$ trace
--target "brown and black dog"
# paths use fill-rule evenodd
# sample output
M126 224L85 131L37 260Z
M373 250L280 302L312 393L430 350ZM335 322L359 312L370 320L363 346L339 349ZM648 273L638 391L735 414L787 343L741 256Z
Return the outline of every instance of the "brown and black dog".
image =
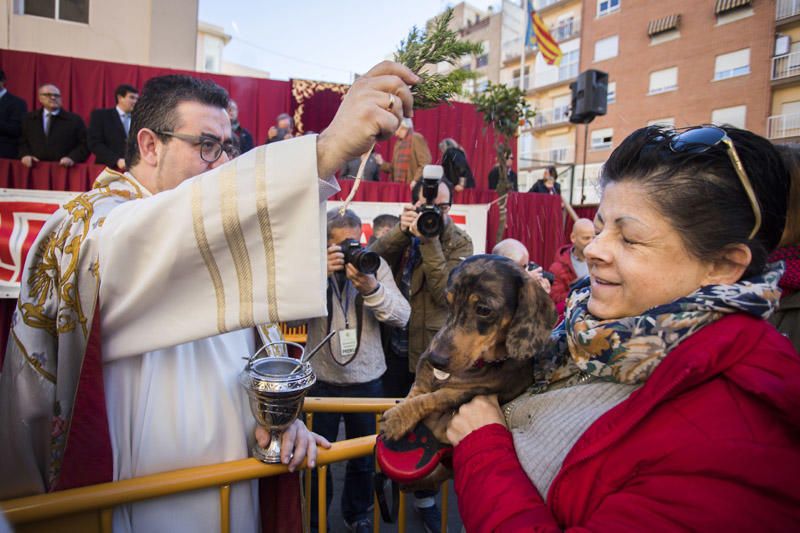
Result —
M480 255L467 258L450 275L447 292L449 315L445 324L433 339L428 349L421 357L417 366L415 381L405 401L385 412L381 422L385 438L399 440L422 420L441 443L447 443L446 427L455 409L478 394L498 394L501 404L519 396L533 381L533 358L546 344L557 316L552 301L539 284L525 271L507 258L495 255Z

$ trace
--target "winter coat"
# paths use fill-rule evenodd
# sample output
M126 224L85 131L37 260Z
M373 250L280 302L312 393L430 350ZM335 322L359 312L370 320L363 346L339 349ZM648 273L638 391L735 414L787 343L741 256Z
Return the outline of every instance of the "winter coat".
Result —
M551 287L550 296L556 305L561 304L566 300L570 289L570 285L577 279L577 275L572 264L571 255L573 247L572 243L561 247L558 252L554 261L550 266L549 271L553 273L555 277Z
M789 342L767 322L743 314L729 315L703 328L677 346L631 396L596 420L569 451L544 500L523 470L515 454L511 433L498 423L471 432L454 450L455 487L463 520L467 532L508 531L693 531L799 531L800 523L800 360Z

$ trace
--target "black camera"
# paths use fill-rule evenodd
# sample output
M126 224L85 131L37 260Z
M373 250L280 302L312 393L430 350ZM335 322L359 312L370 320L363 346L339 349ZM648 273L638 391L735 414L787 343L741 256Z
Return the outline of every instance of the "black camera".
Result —
M426 165L423 170L423 175L421 179L422 186L421 195L425 198L425 203L417 208L419 215L417 219L417 229L422 236L429 238L439 236L442 232L444 228L444 220L441 211L434 203L438 194L439 186L443 173L443 168L438 165Z
M543 278L548 280L552 284L555 280L555 275L551 272L544 270L542 266L542 271L541 273ZM526 270L531 271L541 267L534 262L529 262Z
M362 274L375 274L378 270L380 266L380 257L377 253L365 250L357 240L353 239L346 239L339 244L344 255L345 264L352 263Z

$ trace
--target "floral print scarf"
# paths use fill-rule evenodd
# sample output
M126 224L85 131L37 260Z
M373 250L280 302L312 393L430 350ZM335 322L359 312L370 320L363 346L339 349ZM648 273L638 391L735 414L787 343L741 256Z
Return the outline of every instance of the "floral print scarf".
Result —
M582 377L591 376L624 384L642 384L669 352L685 339L705 326L728 314L743 312L766 319L777 309L781 293L778 283L784 271L783 262L769 264L762 274L728 285L711 285L702 287L689 295L650 309L642 315L617 319L601 320L591 315L586 307L591 293L588 278L579 283L569 296L564 320L553 331L550 347L536 360L535 375L536 388L578 375Z

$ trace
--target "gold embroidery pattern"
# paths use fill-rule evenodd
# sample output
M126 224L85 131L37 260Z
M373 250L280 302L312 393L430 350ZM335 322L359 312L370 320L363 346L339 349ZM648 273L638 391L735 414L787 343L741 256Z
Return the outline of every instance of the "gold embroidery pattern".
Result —
M239 315L241 328L251 327L255 325L253 317L253 278L250 260L240 221L238 209L238 196L236 186L236 172L234 164L220 168L220 185L221 209L223 229L233 260L238 279L239 291Z
M220 333L226 332L225 321L225 300L224 289L220 272L218 267L211 252L203 222L202 209L202 184L200 180L194 180L191 186L191 206L192 212L193 228L198 248L211 278L215 293L217 305L217 326Z
M270 322L278 322L278 308L276 288L276 280L274 244L269 213L267 196L265 151L260 149L257 153L256 166L256 202L257 212L267 263L266 267L268 308Z
M311 98L315 93L330 90L341 95L342 99L349 89L349 85L326 82L321 82L310 80L292 79L292 96L297 105L293 118L297 132L301 134L305 131L302 119L304 111L305 101Z
M43 362L36 358L29 355L21 341L20 341L12 328L9 332L22 355L34 370L47 380L55 384L56 380L55 376L43 368Z

